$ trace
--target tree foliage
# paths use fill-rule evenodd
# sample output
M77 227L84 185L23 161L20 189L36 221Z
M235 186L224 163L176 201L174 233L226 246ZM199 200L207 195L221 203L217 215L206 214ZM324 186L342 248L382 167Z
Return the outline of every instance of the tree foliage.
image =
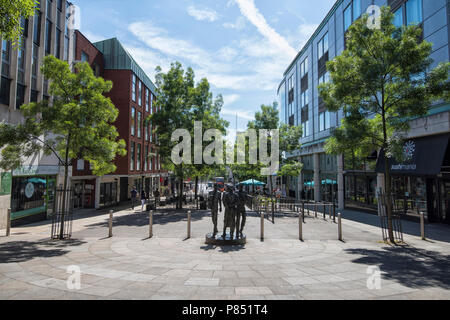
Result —
M34 15L36 8L40 1L30 0L0 0L0 36L4 39L10 41L15 45L17 45L23 33L23 29L21 23L21 18L28 18Z
M52 101L46 100L21 106L20 110L24 117L24 121L16 125L5 123L0 123L0 148L3 148L0 165L3 169L10 170L19 167L25 159L41 151L48 155L53 153L58 159L61 166L69 166L72 159L80 158L89 161L92 165L94 174L101 176L115 171L116 167L113 162L117 154L126 155L124 140L118 141L118 134L116 128L111 124L118 118L118 111L109 99L102 94L110 91L112 87L112 82L95 77L88 63L78 63L75 67L77 73L72 73L68 64L52 56L46 56L41 70L45 78L50 81L49 93L54 97Z
M208 166L205 164L194 164L194 147L192 142L192 160L190 165L181 164L177 165L172 162L171 157L173 148L180 142L172 140L172 133L178 129L185 129L194 137L194 122L198 121L202 122L203 133L209 129L216 129L220 131L225 135L228 123L219 116L223 105L223 98L219 94L214 100L210 89L210 85L207 79L201 79L196 85L194 71L190 67L185 71L180 63L172 63L170 70L164 74L159 66L157 69L156 84L158 88L157 103L161 110L149 117L148 120L154 124L155 132L158 137L158 142L159 154L161 155L163 168L174 173L180 182L184 180L186 176L197 177L208 175L215 166ZM179 194L182 194L182 183L179 183ZM202 146L206 146L209 142L204 141Z

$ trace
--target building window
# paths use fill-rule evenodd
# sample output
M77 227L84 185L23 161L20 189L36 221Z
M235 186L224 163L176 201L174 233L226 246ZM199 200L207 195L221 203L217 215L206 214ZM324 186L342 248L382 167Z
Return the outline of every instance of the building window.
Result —
M52 22L48 19L47 18L46 22L45 47L45 53L47 54L51 54L51 40Z
M79 171L83 171L84 169L84 165L85 161L82 159L78 159L77 162L77 170Z
M318 57L319 59L322 58L323 55L328 52L328 32L319 40L318 45Z
M46 15L48 19L51 19L52 3L52 1L51 0L47 0L47 2Z
M25 86L18 83L17 85L16 100L16 108L18 111L23 104L24 104L25 98Z
M137 138L141 138L141 130L142 122L141 124L142 120L142 113L140 112L138 112L137 123Z
M307 121L302 122L302 137L305 138L309 136L310 135L309 128L309 120L305 120Z
M358 19L361 15L361 0L353 0L344 11L344 29L346 32L351 25L351 24Z
M38 98L38 96L39 92L35 90L31 90L30 95L30 102L37 102ZM48 94L44 94L43 99L48 101L50 97L49 96Z
M319 114L319 132L327 130L331 128L331 116L329 111L324 111Z
M60 59L61 41L61 30L57 28L56 27L55 42L55 57L59 59Z
M38 61L39 47L35 44L33 45L32 60L32 72L31 89L36 90L37 90L37 85L38 65Z
M135 134L136 118L136 111L134 107L132 107L131 112L131 135L134 136Z
M148 125L147 123L144 127L145 142L146 141L150 140L149 139L148 130Z
M11 47L10 42L5 40L2 40L2 66L1 75L8 78L10 77L10 65Z
M135 103L136 101L136 77L133 73L132 78L132 99Z
M307 76L308 70L308 58L306 57L303 61L300 66L300 70L301 78L303 78L306 74Z
M145 148L144 161L145 171L149 171L148 164L149 148L148 144Z
M150 123L150 133L149 131L150 138L150 142L153 142L153 132L152 123Z
M404 23L403 14L403 8L401 7L395 11L394 14L394 25L398 28L402 27Z
M140 107L142 104L142 83L143 82L139 81L138 94L138 103Z
M0 104L9 105L10 101L10 87L11 81L10 79L3 76L1 77L0 90Z
M422 4L422 0L408 0L406 3L406 21L407 25L417 25L422 23L423 19L422 8L423 10Z
M135 158L135 142L131 142L131 148L130 152L131 156L130 169L132 171L134 170Z
M137 171L140 171L141 169L141 157L142 159L141 150L141 144L137 144L137 163L136 167Z
M148 112L149 112L149 91L146 87L145 92L145 111Z
M25 39L22 37L19 49L18 50L18 73L17 82L23 84L25 83L25 56L26 58L25 50L26 46L25 45Z
M81 53L81 61L84 62L89 62L89 55L87 54L83 51Z
M307 90L302 91L301 96L301 106L302 108L308 105L309 103L309 89L305 89Z
M40 36L41 16L41 12L38 10L37 9L34 18L33 37L33 42L37 45L39 46L40 44Z
M288 121L289 125L293 126L295 124L293 115L294 113L293 107L294 97L294 75L293 75L289 78L288 83Z
M320 76L318 80L320 85L321 84L328 83L330 79L329 74L329 72L325 72L324 74Z

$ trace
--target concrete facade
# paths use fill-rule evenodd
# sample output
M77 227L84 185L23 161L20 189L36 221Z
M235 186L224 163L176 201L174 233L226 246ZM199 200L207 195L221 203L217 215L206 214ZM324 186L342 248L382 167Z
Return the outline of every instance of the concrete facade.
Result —
M74 59L70 44L70 39L73 35L70 25L70 14L74 9L71 3L63 0L51 1L41 1L34 16L22 21L24 28L22 47L14 48L6 40L0 43L1 50L0 63L2 67L0 110L0 121L12 124L17 124L24 120L20 110L20 106L34 101L40 101L44 99L51 99L48 94L48 82L44 81L40 68L45 55L50 54L68 62ZM43 177L54 179L55 187L63 182L63 169L59 167L58 159L54 156L46 156L41 153L24 160L24 166L13 171L13 181L29 177ZM26 218L32 218L39 215L44 218L53 212L54 208L46 205L46 210L42 209L40 213L36 213L31 202L28 207L20 205L21 200L13 201L10 196L0 196L0 226L6 219L6 208L12 208L12 222Z

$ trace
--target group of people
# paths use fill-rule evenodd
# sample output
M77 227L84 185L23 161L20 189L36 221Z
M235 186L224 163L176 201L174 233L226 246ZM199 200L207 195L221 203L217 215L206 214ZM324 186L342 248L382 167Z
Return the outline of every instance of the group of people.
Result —
M219 208L222 212L222 202L225 209L224 217L223 236L224 240L226 237L226 232L227 228L230 228L230 236L233 240L235 232L238 239L243 236L243 231L246 221L246 211L245 206L247 198L247 194L243 189L241 184L237 190L231 185L226 186L225 192L220 192L218 185L214 184L214 190L209 193L209 201L212 215L212 219L214 226L213 235L216 236L218 232L218 226L217 224Z
M142 208L141 211L144 211L145 206L146 202L149 198L149 194L148 196L144 189L142 189L141 192L140 196L141 204ZM137 198L138 192L136 189L136 187L133 187L131 191L131 198L132 208L134 211L135 203L137 202ZM160 194L158 189L155 189L154 192L154 196L157 202L159 202L159 200Z

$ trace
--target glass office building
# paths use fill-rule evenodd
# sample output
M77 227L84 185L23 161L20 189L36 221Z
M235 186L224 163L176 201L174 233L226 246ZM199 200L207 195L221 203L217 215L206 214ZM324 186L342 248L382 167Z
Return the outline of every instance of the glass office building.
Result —
M394 22L397 26L415 24L423 28L423 39L432 43L433 68L441 62L449 62L450 8L447 0L337 0L317 29L286 70L278 88L281 116L281 121L292 126L299 126L303 127L302 148L288 155L299 159L304 165L304 170L298 178L298 183L290 184L297 198L321 201L334 201L341 207L377 212L378 202L376 195L383 182L383 166L377 162L377 154L367 159L354 159L350 156L343 155L336 157L325 155L324 144L335 127L339 126L344 116L342 112L329 112L319 96L318 85L331 80L326 69L326 62L341 54L345 45L345 35L348 29L371 5L390 6L395 16ZM418 207L426 213L429 221L450 222L450 175L448 143L450 128L450 103L437 102L430 106L428 116L412 121L405 147L412 144L416 146L415 152L419 155L426 154L436 159L432 169L425 170L419 156L415 167L396 163L390 163L397 209L406 213L416 211ZM380 154L380 161L385 156Z

